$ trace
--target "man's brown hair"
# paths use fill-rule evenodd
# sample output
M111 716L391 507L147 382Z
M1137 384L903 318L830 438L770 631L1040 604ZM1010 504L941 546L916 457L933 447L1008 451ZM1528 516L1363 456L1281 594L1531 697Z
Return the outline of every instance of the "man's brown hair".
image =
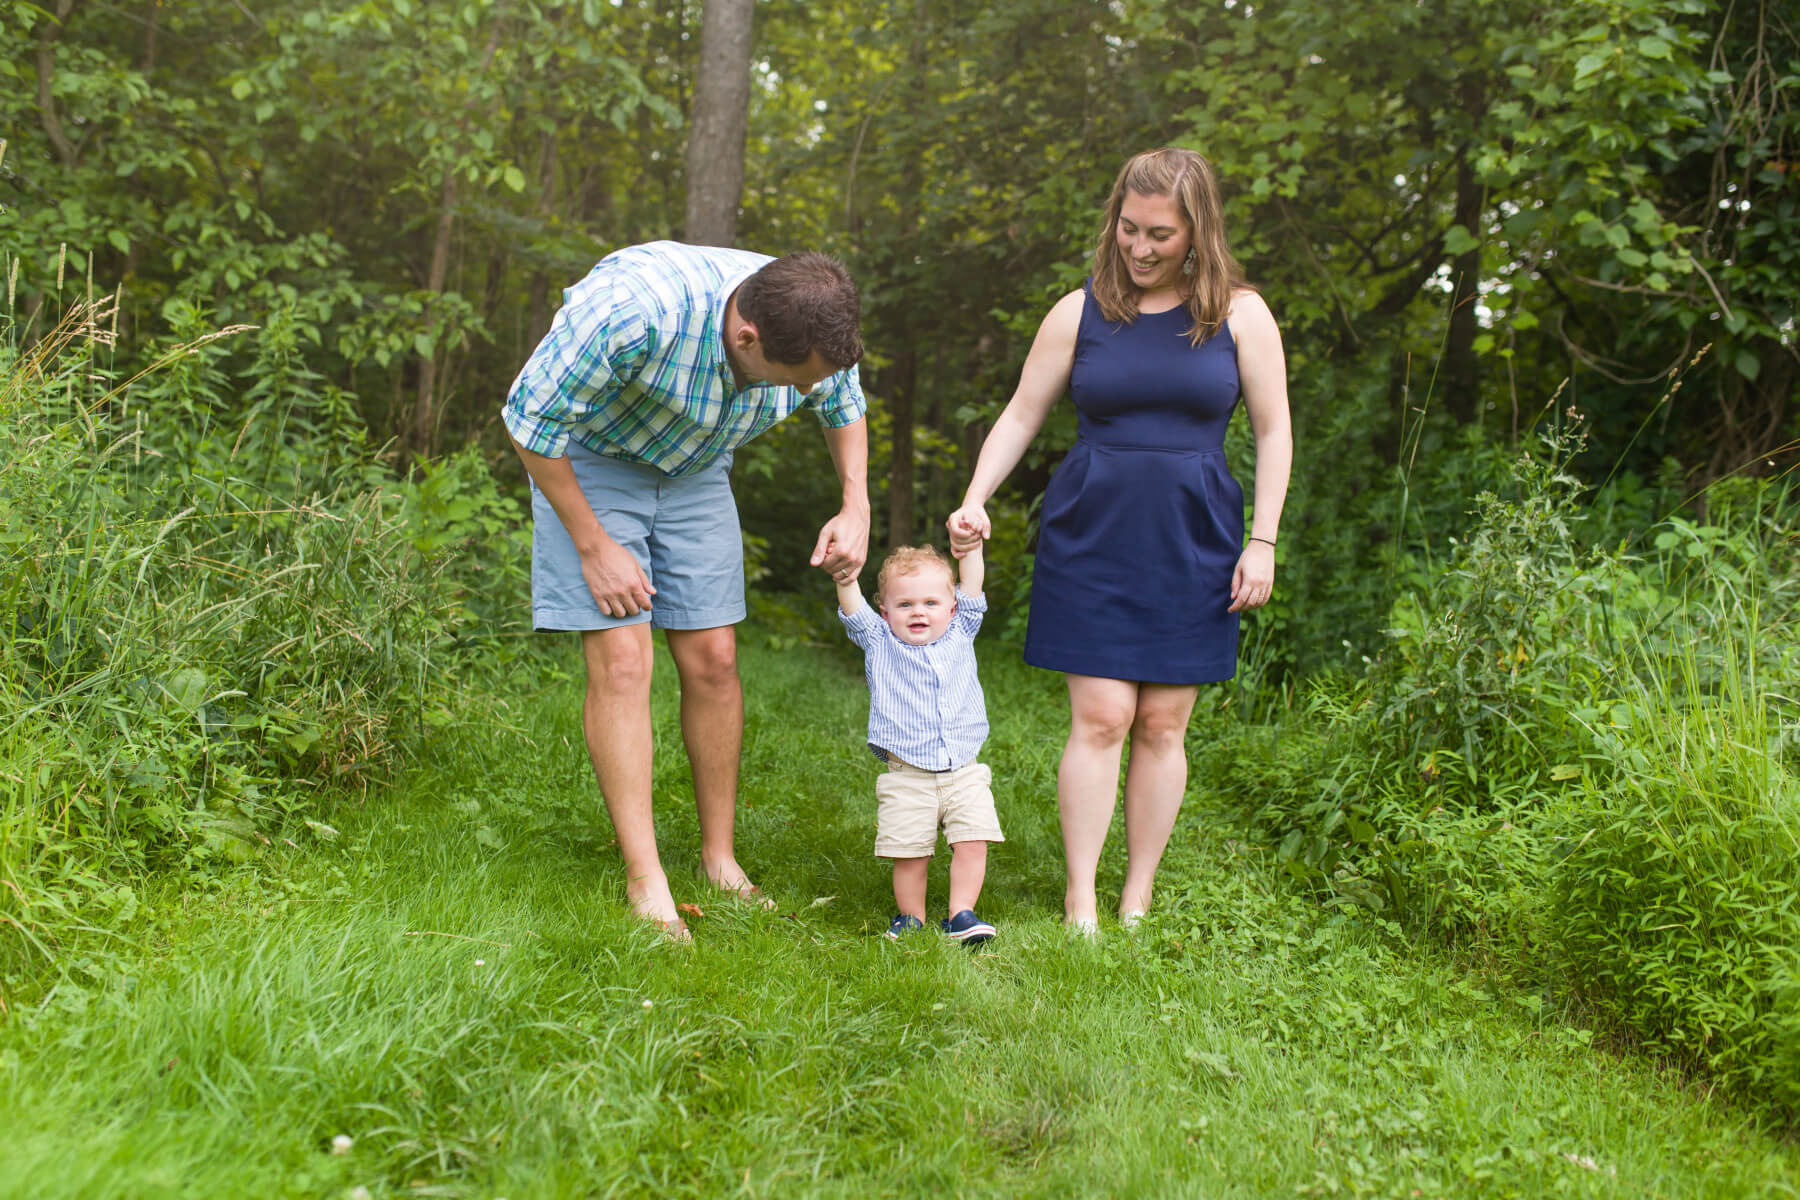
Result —
M768 263L738 287L735 298L738 314L755 327L765 356L774 362L790 366L804 364L815 350L825 362L840 371L857 363L864 353L859 331L860 303L854 284L845 266L826 254L808 251L785 256Z

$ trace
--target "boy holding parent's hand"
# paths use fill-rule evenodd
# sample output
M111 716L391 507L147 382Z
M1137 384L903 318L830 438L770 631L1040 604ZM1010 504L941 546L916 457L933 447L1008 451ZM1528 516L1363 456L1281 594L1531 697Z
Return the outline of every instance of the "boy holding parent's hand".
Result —
M960 587L949 561L931 547L902 547L889 554L878 573L877 611L866 605L855 576L836 581L839 615L851 640L863 649L870 696L868 746L889 768L877 781L878 814L875 855L891 859L897 912L885 935L892 939L925 927L927 871L941 827L952 849L948 917L939 924L945 935L972 945L992 939L995 928L977 916L975 908L984 881L988 843L1004 841L995 810L989 767L975 760L989 730L972 644L987 608L980 537L960 561Z

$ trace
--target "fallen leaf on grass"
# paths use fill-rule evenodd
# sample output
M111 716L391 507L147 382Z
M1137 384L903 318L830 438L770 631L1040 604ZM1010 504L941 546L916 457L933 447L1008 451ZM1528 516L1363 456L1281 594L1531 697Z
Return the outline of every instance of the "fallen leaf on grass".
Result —
M812 908L821 907L827 905L836 899L835 895L831 896L824 896L815 898L808 907Z
M679 903L677 906L679 912L686 914L695 918L704 918L705 914L699 906L689 903Z

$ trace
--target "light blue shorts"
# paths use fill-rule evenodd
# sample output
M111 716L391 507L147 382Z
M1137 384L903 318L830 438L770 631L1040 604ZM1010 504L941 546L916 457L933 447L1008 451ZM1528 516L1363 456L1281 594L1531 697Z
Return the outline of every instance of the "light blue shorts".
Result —
M681 630L711 628L739 623L746 616L742 536L729 480L730 455L692 475L672 477L653 467L598 455L571 440L568 453L578 481L606 533L632 553L656 589L649 612L614 618L601 612L585 582L575 548L565 526L534 483L532 493L534 523L532 577L533 625L540 631L597 630L650 622L654 627Z

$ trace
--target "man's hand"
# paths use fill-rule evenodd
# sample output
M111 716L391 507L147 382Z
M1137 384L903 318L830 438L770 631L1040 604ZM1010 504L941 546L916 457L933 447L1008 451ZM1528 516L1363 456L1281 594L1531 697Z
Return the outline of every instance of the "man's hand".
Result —
M867 510L848 507L842 510L822 527L810 560L812 565L819 567L837 583L855 580L867 557L870 517Z
M630 616L651 610L651 596L656 593L636 558L616 541L604 536L581 550L581 564L584 579L601 612L608 617Z
M953 556L960 559L979 547L982 541L991 535L991 523L983 505L965 505L951 514L946 521Z

